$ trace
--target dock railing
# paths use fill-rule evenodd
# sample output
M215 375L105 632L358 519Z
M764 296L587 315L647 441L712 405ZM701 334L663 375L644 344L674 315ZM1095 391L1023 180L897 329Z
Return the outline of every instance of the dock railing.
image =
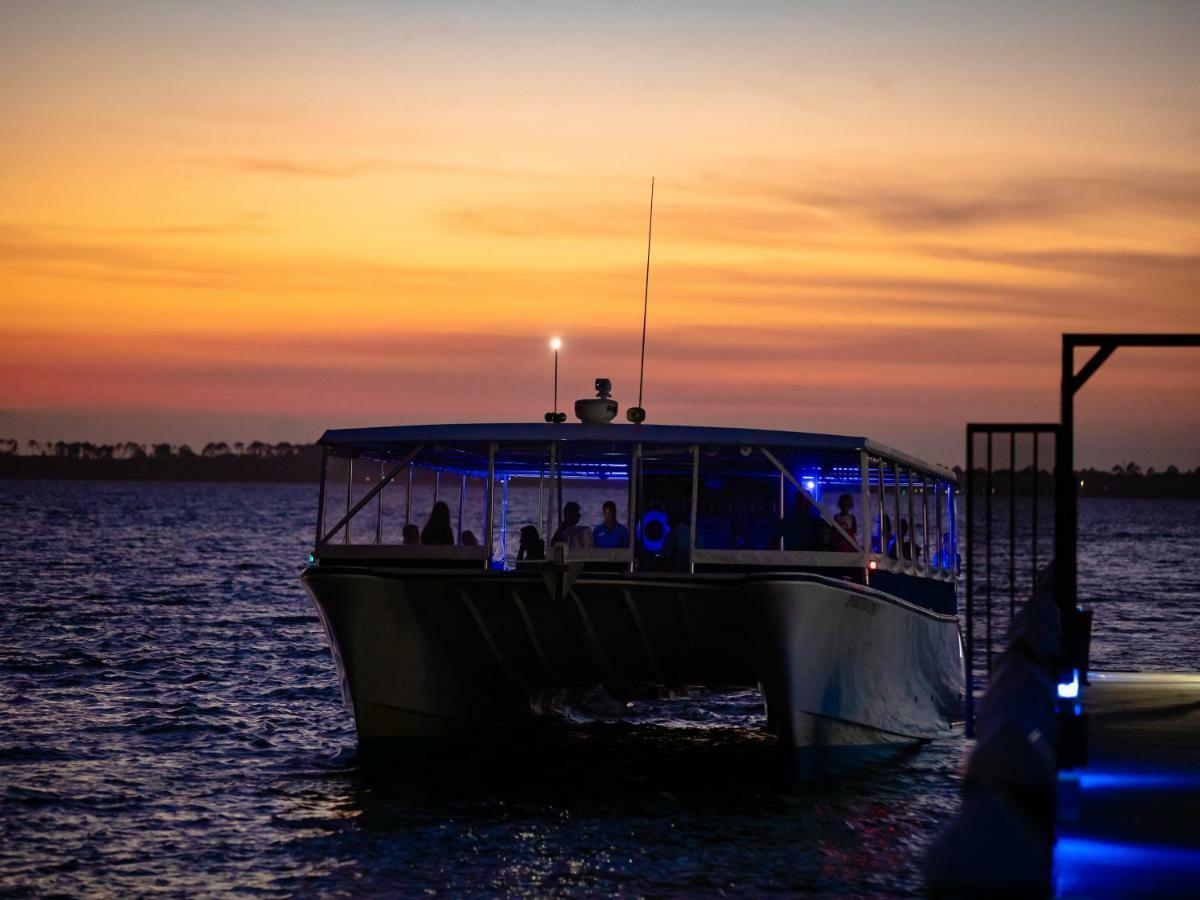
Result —
M969 423L966 438L965 519L964 708L967 737L974 737L976 702L987 686L996 652L1005 645L1014 615L1033 593L1043 569L1053 560L1056 536L1055 500L1057 484L1055 461L1061 426L1054 423Z

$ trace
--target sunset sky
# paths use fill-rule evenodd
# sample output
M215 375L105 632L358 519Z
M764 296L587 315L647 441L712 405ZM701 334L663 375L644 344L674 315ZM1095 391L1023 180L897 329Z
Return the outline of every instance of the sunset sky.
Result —
M326 426L539 419L550 406L551 334L563 337L561 398L588 397L595 376L611 377L623 409L636 400L649 181L657 177L645 404L652 422L763 426L867 435L937 461L960 464L966 420L1055 420L1061 331L1200 331L1200 3L693 3L5 2L0 29L0 437L109 441L314 440ZM1120 351L1079 397L1079 464L1200 465L1200 350Z

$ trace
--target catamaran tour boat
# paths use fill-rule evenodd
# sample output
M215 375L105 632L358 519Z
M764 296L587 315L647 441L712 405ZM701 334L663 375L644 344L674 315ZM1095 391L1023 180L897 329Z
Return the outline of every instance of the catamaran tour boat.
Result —
M581 400L581 423L458 424L329 430L321 438L324 454L315 548L301 577L325 628L362 750L447 737L511 734L558 692L600 687L620 701L681 687L757 688L764 696L767 725L804 775L840 769L878 751L944 735L961 716L963 665L956 604L955 473L861 437L738 428L610 423ZM442 502L440 524L419 541L413 533ZM575 502L583 513L579 523L563 522L563 507ZM618 522L599 527L607 500L616 507Z

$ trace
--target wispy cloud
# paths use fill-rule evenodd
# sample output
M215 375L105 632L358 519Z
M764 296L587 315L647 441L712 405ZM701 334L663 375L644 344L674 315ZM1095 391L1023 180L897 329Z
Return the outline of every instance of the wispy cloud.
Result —
M236 157L218 161L223 167L247 173L309 178L346 178L381 168L376 164L364 162L348 163L320 163L281 157Z
M318 179L343 179L389 172L404 172L433 175L472 175L532 182L568 182L575 185L588 184L623 183L622 179L599 173L590 174L539 167L520 168L496 166L474 159L457 160L449 159L433 160L402 158L323 159L280 155L239 155L211 158L201 161L208 167L254 175Z
M802 170L777 160L730 160L689 185L692 190L708 193L711 198L736 198L743 206L752 198L764 204L786 204L836 217L848 225L867 224L892 232L922 231L952 234L995 225L1036 226L1108 216L1156 216L1192 220L1200 210L1200 169L1102 168L1086 164L1007 176L958 174L916 173L908 166L904 171L830 166Z
M1189 282L1200 290L1200 253L1160 253L1103 249L1085 250L1004 251L967 248L949 248L934 252L947 257L995 263L1030 269L1082 274L1111 280L1138 281L1144 284L1152 284L1165 280Z
M62 234L91 239L106 239L125 237L211 237L261 235L276 231L270 217L262 214L247 214L236 218L222 221L165 223L138 227L104 227L69 225L43 225L40 230L55 234ZM10 234L20 234L20 226L0 226L0 237L6 232Z

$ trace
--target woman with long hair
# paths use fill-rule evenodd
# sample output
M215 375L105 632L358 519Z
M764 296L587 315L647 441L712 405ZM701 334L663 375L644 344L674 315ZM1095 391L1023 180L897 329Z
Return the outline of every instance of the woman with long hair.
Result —
M428 520L421 533L421 545L446 545L453 546L455 542L451 524L449 506L443 501L436 501L433 506Z

